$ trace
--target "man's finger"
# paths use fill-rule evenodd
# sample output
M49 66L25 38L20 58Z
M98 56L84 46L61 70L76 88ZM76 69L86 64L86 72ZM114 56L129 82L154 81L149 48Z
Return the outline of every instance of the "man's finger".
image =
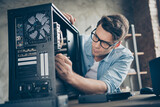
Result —
M59 58L63 60L65 59L65 56L62 54L60 53L56 55L56 58Z
M55 66L56 70L59 72L62 70L57 66Z
M66 57L64 60L66 64L70 64L68 65L72 66L72 62Z
M62 66L66 63L60 59L61 60L56 60L55 63L56 65L57 63L60 64Z
M73 63L67 58L69 57L67 57L62 54L57 54L55 59L59 61L60 59L66 63L70 65Z
M61 59L66 63L72 66L72 62L67 58L69 57L67 57L62 54L57 54L56 56L57 60L58 58Z
M75 19L73 16L67 13L63 13L64 16L73 24L74 24L76 20Z
M68 14L64 13L63 14L70 22L70 16L69 18Z
M63 65L58 62L57 63L56 61L55 66L58 67L61 72L64 72L65 69Z
M67 13L66 13L70 18L71 23L74 24L75 22L75 18L71 15Z
M55 60L63 64L64 61L65 63L65 60L67 57L61 54L57 54L55 58Z
M59 57L55 57L55 61L60 62L64 63L62 62L64 62L64 58Z

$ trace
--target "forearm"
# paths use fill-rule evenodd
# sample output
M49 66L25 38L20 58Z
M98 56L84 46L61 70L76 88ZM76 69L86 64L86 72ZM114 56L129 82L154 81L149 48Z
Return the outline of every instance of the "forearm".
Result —
M56 66L55 66L58 73L61 79L62 79L73 86L74 87L81 91L82 92L83 92L87 94L92 94L105 93L107 91L107 87L105 83L103 81L97 80L86 78L83 77L79 75L74 72L73 73L72 66L72 62L65 56L61 54L57 54L56 57Z
M105 93L107 91L107 87L105 83L103 81L97 80L86 78L83 77L75 73L74 72L72 78L70 78L67 82L72 85L72 86L76 88L82 92L86 93L87 94L96 94Z

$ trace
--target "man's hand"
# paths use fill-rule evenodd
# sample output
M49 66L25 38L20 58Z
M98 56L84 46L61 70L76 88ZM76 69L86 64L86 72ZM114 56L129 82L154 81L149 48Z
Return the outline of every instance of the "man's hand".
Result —
M73 73L72 66L72 62L65 56L61 54L57 54L55 60L56 60L55 65L56 65L56 69L61 79L68 83L82 92L86 93L87 94L98 94L105 93L107 91L107 87L105 83L103 81L97 80L86 78L83 77L79 75L74 72Z
M58 73L61 79L66 80L64 81L69 82L69 79L70 81L72 74L73 76L72 63L66 56L65 56L61 54L57 54L55 60L56 61L55 64L57 66L55 66Z
M71 15L67 13L63 13L63 14L73 25L75 23L76 19Z

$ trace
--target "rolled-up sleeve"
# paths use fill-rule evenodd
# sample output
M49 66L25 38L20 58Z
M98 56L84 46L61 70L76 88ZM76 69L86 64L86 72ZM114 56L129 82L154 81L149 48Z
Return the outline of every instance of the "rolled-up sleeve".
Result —
M130 69L130 66L133 60L133 56L131 56L121 55L123 56L119 57L119 59L118 59L111 65L110 66L103 74L99 79L100 80L106 83L107 87L107 93L115 93L122 83L126 77L129 69Z

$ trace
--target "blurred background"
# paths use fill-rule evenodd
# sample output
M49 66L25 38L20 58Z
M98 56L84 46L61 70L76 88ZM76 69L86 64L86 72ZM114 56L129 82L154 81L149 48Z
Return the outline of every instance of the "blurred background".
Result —
M136 40L136 44L138 53L134 54L135 45L133 43L133 39L129 37L130 35L124 40L123 45L127 46L133 53L133 54L138 56L138 59L135 59L132 64L131 69L123 84L121 85L121 89L125 91L127 90L132 91L136 91L143 87L152 87L148 62L152 59L160 56L160 0L33 0L0 0L0 104L8 100L8 72L8 27L7 10L10 9L18 8L36 5L48 3L53 3L61 12L65 12L73 15L76 19L75 25L81 34L90 35L90 33L96 26L97 22L101 17L103 15L108 15L113 14L120 13L127 17L129 23L134 25L136 36L137 34ZM129 34L133 33L130 28ZM137 60L138 62L139 70L137 68ZM138 74L137 71L138 70Z

